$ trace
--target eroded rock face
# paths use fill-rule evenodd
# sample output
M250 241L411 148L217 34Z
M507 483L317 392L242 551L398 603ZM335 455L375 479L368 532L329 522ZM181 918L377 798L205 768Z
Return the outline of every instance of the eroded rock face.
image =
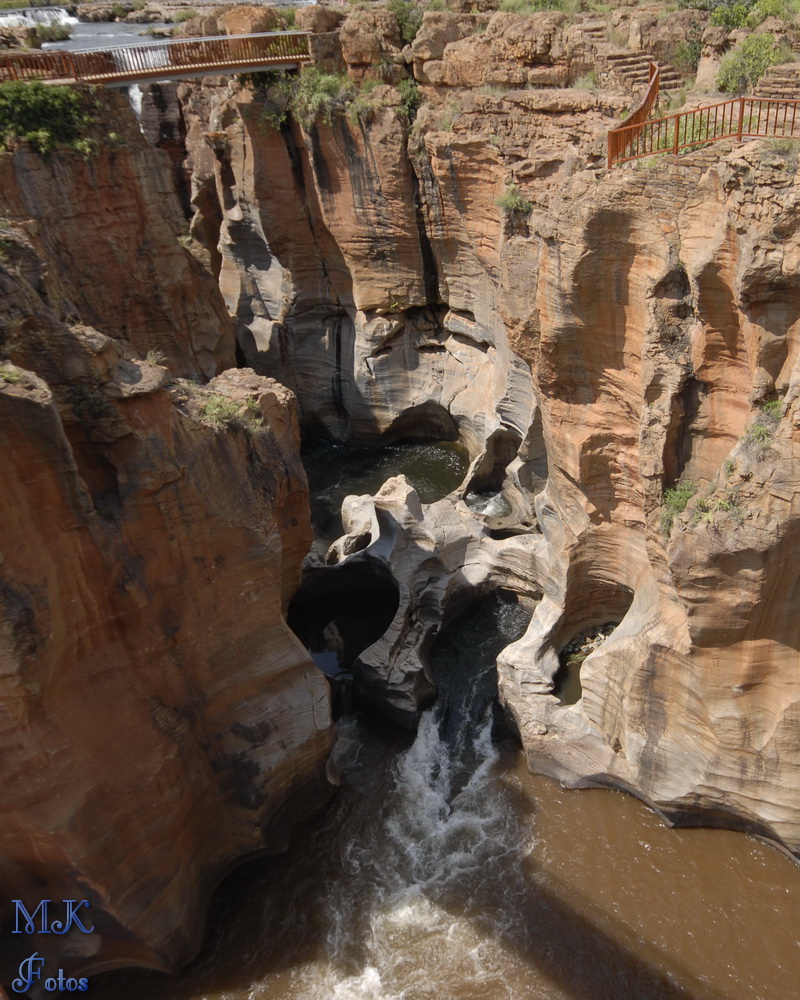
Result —
M13 923L10 899L23 899L32 913L41 898L90 900L95 933L76 942L26 938L24 955L4 954L2 980L34 949L73 974L132 964L175 970L198 948L209 893L232 864L251 852L282 850L294 823L327 800L325 769L332 741L328 688L284 620L310 541L307 484L300 461L296 404L290 390L247 369L226 371L205 386L175 379L164 364L142 358L143 348L163 344L178 371L215 370L228 335L224 309L211 277L179 246L166 209L176 212L165 153L124 151L85 162L67 152L46 163L30 152L0 157L4 211L0 273L0 430L4 524L0 570L0 752L4 765L0 853L3 926ZM169 268L158 276L144 252L161 241ZM126 221L117 229L106 225L112 197ZM129 281L115 292L103 282L125 271Z
M213 109L214 163L194 145L196 176L213 176L221 212L222 285L229 302L239 302L240 339L257 330L261 348L252 362L297 384L305 417L335 435L367 438L390 430L420 400L445 404L473 453L472 482L486 461L512 512L495 524L446 503L418 510L399 486L352 512L351 531L328 555L332 565L377 559L394 574L401 595L397 615L383 641L360 657L363 690L397 716L411 717L431 692L423 661L435 622L471 588L503 583L537 604L527 636L500 657L501 692L534 767L576 784L612 784L630 789L677 822L722 823L757 830L798 850L795 690L786 668L796 650L796 584L787 560L795 522L794 416L797 313L790 281L797 268L796 186L792 169L757 145L730 154L718 147L649 169L596 173L615 98L565 89L500 95L459 93L457 113L440 129L444 104L422 108L413 140L385 106L370 118L279 132L254 119L255 103L231 90ZM554 693L560 652L583 629L620 622L582 666L583 696L577 705L563 705ZM697 495L667 535L663 529L664 492L682 480L691 480ZM513 181L531 206L523 214L501 209L497 203ZM420 317L435 306L451 317L418 336ZM243 121L230 119L233 100Z
M198 236L212 232L219 221L220 287L231 311L237 313L239 341L249 364L286 382L297 394L305 421L342 440L413 437L413 421L403 417L415 407L429 420L425 436L460 436L477 458L493 433L507 427L521 439L532 403L529 379L519 379L493 301L497 290L482 275L482 260L462 222L437 213L442 226L424 218L434 207L421 199L420 188L430 175L419 175L406 154L407 129L396 111L397 94L384 87L385 97L396 104L376 112L368 129L339 115L328 125L280 131L264 122L262 106L249 91L219 89L215 96L187 87L183 91L196 202ZM500 228L499 210L492 203L490 226Z
M234 363L234 341L228 315L210 276L178 240L187 229L175 193L168 158L145 143L125 99L104 97L98 113L107 121L98 136L113 130L117 144L104 155L85 158L69 151L51 161L21 147L12 155L0 155L0 216L24 227L43 265L37 279L57 317L74 317L134 346L143 356L151 349L164 357L175 375L209 378Z

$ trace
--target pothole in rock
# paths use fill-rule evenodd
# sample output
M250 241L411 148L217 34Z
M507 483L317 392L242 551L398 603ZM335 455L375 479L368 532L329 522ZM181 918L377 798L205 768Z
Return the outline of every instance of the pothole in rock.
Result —
M554 678L554 687L553 692L563 705L574 705L582 698L581 668L586 658L605 641L620 622L607 622L600 625L590 626L575 636L564 646L559 655L559 668Z
M347 495L375 495L388 478L402 473L412 483L422 503L432 503L454 491L464 479L469 463L467 450L455 441L408 441L379 446L346 445L319 438L309 438L303 444L302 459L309 480L312 522L316 539L331 542L342 535L341 504Z
M376 567L361 566L322 570L303 583L290 604L287 619L289 626L302 642L319 669L328 676L332 688L334 718L352 711L352 667L359 655L381 637L394 619L399 603L399 591L393 580Z
M532 617L531 609L521 604L516 594L499 588L474 601L443 627L432 644L428 660L438 693L437 710L440 732L450 747L467 738L490 710L494 714L494 730L503 733L504 721L498 702L497 657L506 647L523 636Z
M469 492L464 496L464 501L469 509L475 513L497 518L508 517L512 511L512 507L499 490L485 492Z

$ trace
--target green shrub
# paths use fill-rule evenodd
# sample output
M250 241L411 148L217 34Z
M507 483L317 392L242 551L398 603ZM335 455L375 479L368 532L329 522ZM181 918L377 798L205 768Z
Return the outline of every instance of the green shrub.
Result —
M111 7L109 12L112 19L120 20L125 18L127 12L124 6L120 3L114 3Z
M752 28L756 27L769 17L773 17L783 20L792 20L800 11L800 0L756 0L751 9L747 19L747 26Z
M293 7L289 7L281 9L281 14L285 20L287 30L294 30L296 25L296 19L297 9Z
M39 153L48 153L61 144L76 149L84 140L82 134L94 121L85 111L82 95L76 90L66 86L47 86L39 82L26 83L16 81L0 83L0 137L5 140L19 139L28 141Z
M198 12L193 9L188 9L190 10L182 11L173 18L173 23L180 24L192 19L198 16Z
M677 44L674 50L670 55L669 61L684 75L692 75L696 73L702 53L702 29L698 21L693 20L690 24L686 38Z
M39 24L35 28L36 43L35 47L40 47L41 44L66 40L71 37L71 31L67 26L54 24L50 25Z
M401 101L398 112L407 122L411 122L415 119L417 111L423 101L423 97L419 87L416 81L412 79L405 79L400 81L397 88L400 94Z
M21 380L21 374L5 365L0 365L0 380L10 384L18 384Z
M528 214L532 209L532 203L526 199L519 191L516 185L513 183L507 186L503 194L498 198L497 203L499 207L509 214L516 213L521 213Z
M389 0L385 8L395 15L400 30L400 34L403 44L410 44L416 37L422 22L425 11L442 11L448 9L443 0L430 0L425 4L416 3L412 0Z
M723 58L717 78L717 85L720 90L730 93L740 94L753 89L769 67L790 60L793 54L786 44L778 41L773 34L751 34L732 52Z
M791 170L796 170L800 159L800 140L791 138L774 138L767 141L769 151L780 156L784 159L787 168Z
M576 79L572 86L575 89L592 91L593 92L597 90L598 84L597 73L593 70L584 74Z
M730 28L747 26L752 28L756 27L769 17L775 17L784 20L791 20L800 10L800 0L678 0L678 7L684 9L697 9L711 12L712 23Z
M349 98L354 97L355 87L346 75L326 73L315 67L307 67L302 70L297 88L291 102L291 109L296 119L307 128L319 119L329 124L335 111L345 110Z
M215 395L203 403L200 408L200 416L202 421L218 428L230 427L237 422L242 415L242 404L225 396Z
M499 10L524 15L528 15L547 10L572 11L576 5L570 0L502 0Z
M455 97L451 97L445 106L442 113L437 122L437 128L441 131L448 132L452 131L453 124L460 116L462 112L461 107L458 101Z
M783 401L778 399L761 404L755 418L743 437L743 443L745 452L757 461L763 461L771 451L769 445L780 422L782 413Z
M203 422L220 429L238 427L249 433L258 429L262 429L264 425L260 405L257 399L250 398L245 401L237 401L223 395L213 395L200 406L200 417Z
M696 501L689 525L694 526L701 521L713 523L717 514L721 513L730 514L738 524L742 524L744 519L739 496L738 489L729 487L725 491L724 496L710 497L702 497Z
M673 526L675 517L683 512L696 491L694 484L688 481L682 481L674 487L665 491L663 497L663 505L665 509L661 521L661 528L664 535L669 535Z
M347 113L351 119L366 116L375 111L376 101L368 95L380 84L377 80L367 79L357 84L344 74L326 73L315 67L306 67L299 75L282 71L271 71L239 75L238 80L241 85L252 87L260 96L262 103L262 118L270 127L279 128L287 122L290 114L305 128L310 128L318 119L330 125L335 115ZM415 80L402 80L398 86L401 98L399 113L411 120L422 99Z
M424 7L409 0L389 0L385 8L395 15L399 26L401 38L404 44L410 44L414 39L420 28L424 12Z

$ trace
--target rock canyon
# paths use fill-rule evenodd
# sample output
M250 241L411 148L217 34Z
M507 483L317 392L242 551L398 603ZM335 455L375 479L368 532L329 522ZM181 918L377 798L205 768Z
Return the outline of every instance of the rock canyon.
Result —
M383 588L394 596L382 633L352 658L355 698L410 728L436 692L428 658L437 633L490 591L511 591L532 615L526 633L498 657L499 701L532 769L572 786L627 789L676 825L723 826L759 834L796 855L800 850L800 569L792 557L800 531L800 296L800 190L795 159L763 142L719 144L637 166L605 169L605 136L633 101L590 15L498 13L482 2L470 11L427 11L411 44L390 10L299 7L296 26L309 31L316 70L347 82L304 117L279 74L145 85L140 124L123 94L91 94L95 150L42 155L23 142L0 154L0 412L4 525L0 569L3 793L0 862L9 899L89 898L96 932L63 960L91 973L127 964L174 970L195 955L210 892L233 863L257 851L280 852L294 825L327 802L335 783L330 686L288 624L292 602L325 602L337 594ZM390 476L375 494L346 497L340 537L312 549L308 486L300 455L300 431L338 443L454 442L467 451L468 469L457 491L425 503L406 476ZM624 8L614 22L635 52L659 55L685 30L687 10L656 20ZM261 13L245 7L219 14L202 9L198 34L262 30ZM579 698L562 693L567 654L601 629L579 660ZM721 44L709 28L699 68L707 70ZM577 86L591 69L602 86Z

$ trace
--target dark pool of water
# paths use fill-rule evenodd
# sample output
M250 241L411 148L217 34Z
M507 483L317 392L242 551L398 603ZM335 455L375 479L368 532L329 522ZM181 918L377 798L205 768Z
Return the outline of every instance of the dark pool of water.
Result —
M408 442L378 447L336 444L322 439L310 439L304 443L302 455L309 482L312 499L312 520L317 538L332 541L342 534L341 503L347 495L374 495L389 477L402 473L411 481L423 503L431 503L444 497L460 485L468 468L468 457L465 449L454 442Z

